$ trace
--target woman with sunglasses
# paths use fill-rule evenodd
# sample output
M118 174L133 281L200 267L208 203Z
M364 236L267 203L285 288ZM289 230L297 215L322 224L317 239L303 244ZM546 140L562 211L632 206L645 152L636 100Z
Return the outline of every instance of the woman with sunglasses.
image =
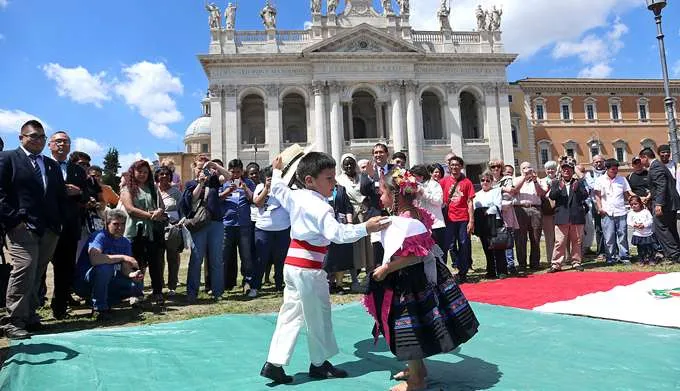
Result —
M501 187L493 188L494 176L490 171L486 171L481 176L481 189L475 195L473 202L474 204L475 234L480 238L487 262L486 275L487 279L506 278L508 271L505 256L505 250L490 250L489 247L492 234L496 228L504 224L501 216L502 196Z

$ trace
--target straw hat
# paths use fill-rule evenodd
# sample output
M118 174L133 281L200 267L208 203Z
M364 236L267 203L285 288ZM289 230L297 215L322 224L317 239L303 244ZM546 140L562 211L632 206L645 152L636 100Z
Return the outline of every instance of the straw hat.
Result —
M295 144L282 151L280 155L282 159L283 165L282 172L282 176L287 185L290 186L293 181L298 166L301 159L308 151L303 148L298 144Z

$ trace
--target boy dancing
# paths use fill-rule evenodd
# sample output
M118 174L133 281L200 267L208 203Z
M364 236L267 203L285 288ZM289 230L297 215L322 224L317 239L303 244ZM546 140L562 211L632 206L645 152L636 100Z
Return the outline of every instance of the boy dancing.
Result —
M284 161L281 155L274 160L271 193L289 214L291 222L291 241L283 271L285 284L284 301L280 309L267 360L261 371L261 376L271 379L276 383L291 383L294 377L286 375L282 366L288 365L299 333L304 324L307 331L309 352L311 363L309 370L310 377L318 379L347 377L347 372L334 366L327 360L339 352L331 324L331 304L326 272L322 268L328 245L332 243L352 243L371 233L385 229L389 224L381 223L382 217L375 217L360 225L345 225L337 222L332 208L325 200L332 195L335 184L335 160L325 153L311 152L300 158L301 153L286 164L286 169L293 170L295 162L300 161L294 173L304 189L292 191L283 178Z

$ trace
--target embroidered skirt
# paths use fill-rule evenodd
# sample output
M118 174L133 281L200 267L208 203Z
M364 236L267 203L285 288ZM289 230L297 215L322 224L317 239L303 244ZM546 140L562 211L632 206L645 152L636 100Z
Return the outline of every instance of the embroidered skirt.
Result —
M382 282L371 281L368 294L364 299L364 304L377 321L374 330L374 338L380 333L384 335L391 350L398 360L413 360L425 358L437 354L451 351L474 336L477 332L479 324L468 302L445 265L437 261L437 284L430 284L426 279L422 263L410 266L390 275Z

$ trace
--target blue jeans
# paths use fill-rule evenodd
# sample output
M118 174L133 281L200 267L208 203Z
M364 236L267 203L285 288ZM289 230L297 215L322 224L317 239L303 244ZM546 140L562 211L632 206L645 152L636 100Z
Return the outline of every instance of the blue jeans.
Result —
M452 261L458 269L460 277L465 277L472 264L471 253L471 243L470 236L467 232L468 221L463 221L459 222L446 222L446 243L449 243L449 250L451 253Z
M255 228L254 240L255 246L255 261L253 267L253 279L250 286L255 289L260 289L266 266L270 261L274 268L274 278L276 290L283 290L283 267L290 243L290 228L279 231L267 231Z
M615 262L617 259L622 260L629 260L629 251L627 235L627 218L625 215L616 217L604 216L601 219L604 246L606 251L607 262L610 263Z
M253 255L252 251L253 231L253 227L249 225L247 226L223 226L223 254L222 252L224 267L224 281L226 289L231 289L237 285L238 269L238 262L240 257L241 267L241 275L243 278L242 284L247 283L252 284L253 276Z
M193 243L189 264L187 279L187 297L194 300L197 296L200 288L201 266L207 251L208 257L208 265L210 269L210 281L213 297L220 297L224 291L224 268L222 256L223 225L221 221L212 221L208 226L199 231L191 234Z
M119 303L122 299L130 297L135 297L143 295L143 283L134 281L121 273L119 264L104 264L94 266L87 271L85 279L91 286L92 300L93 310L102 311L110 309L110 306Z
M514 245L514 231L511 231L511 235L513 238L513 247L506 250L505 251L505 258L507 265L507 267L509 271L515 269Z

